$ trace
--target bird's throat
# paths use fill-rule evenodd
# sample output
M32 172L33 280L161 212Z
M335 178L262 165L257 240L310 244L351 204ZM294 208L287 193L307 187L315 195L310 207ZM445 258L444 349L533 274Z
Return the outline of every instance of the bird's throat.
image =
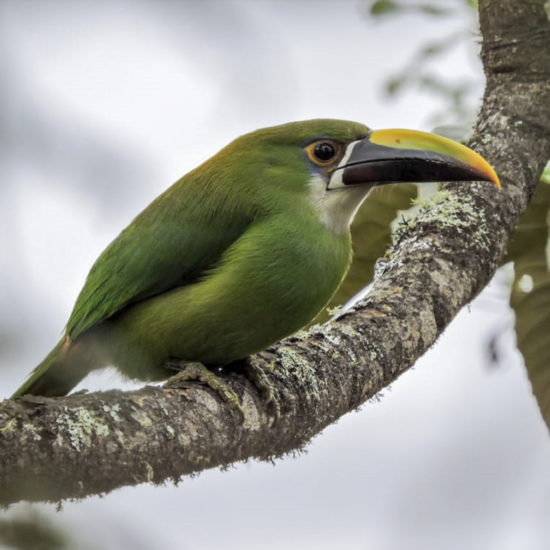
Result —
M318 214L323 225L332 232L336 234L342 234L348 231L352 221L357 211L372 188L370 185L360 185L351 187L328 190L325 182L322 177L318 175L313 175L310 180L310 199L313 207Z

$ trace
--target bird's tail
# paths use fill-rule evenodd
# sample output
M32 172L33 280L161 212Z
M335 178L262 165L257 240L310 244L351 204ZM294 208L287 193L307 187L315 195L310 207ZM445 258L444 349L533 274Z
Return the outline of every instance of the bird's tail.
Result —
M26 382L13 394L12 398L20 397L28 394L52 397L65 395L81 381L90 371L93 367L89 366L86 361L75 361L74 352L73 347L67 337L63 337L60 341L45 358L34 370Z

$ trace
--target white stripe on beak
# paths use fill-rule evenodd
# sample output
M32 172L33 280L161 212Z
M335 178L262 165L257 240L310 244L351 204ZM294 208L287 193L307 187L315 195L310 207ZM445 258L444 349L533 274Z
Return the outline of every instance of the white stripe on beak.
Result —
M327 189L333 189L346 187L344 183L343 185L342 176L343 172L342 168L346 165L355 147L359 142L359 140L350 143L347 147L344 155L342 159L338 165L334 170L331 175L330 179L328 183Z

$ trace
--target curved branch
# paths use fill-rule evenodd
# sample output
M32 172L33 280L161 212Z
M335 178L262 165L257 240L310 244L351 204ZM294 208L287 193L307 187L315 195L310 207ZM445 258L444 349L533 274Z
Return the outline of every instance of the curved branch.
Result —
M133 392L109 391L54 399L34 397L0 403L0 504L21 500L59 500L110 491L124 485L179 479L183 475L249 458L269 459L301 447L314 435L348 411L354 409L409 368L431 346L458 311L474 297L490 279L504 253L507 241L537 182L550 153L550 24L544 9L544 0L480 0L480 19L483 38L482 56L487 78L486 92L472 145L494 164L504 183L501 193L484 184L445 186L446 193L412 223L402 226L390 259L382 265L369 296L334 320L294 336L249 360L265 371L282 406L279 419L245 376L234 370L223 375L243 400L244 421L207 388L194 383L180 388L147 387Z

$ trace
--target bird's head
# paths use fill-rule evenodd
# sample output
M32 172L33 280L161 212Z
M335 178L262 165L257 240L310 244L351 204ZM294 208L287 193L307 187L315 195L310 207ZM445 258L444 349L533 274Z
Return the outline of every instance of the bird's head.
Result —
M220 160L232 173L230 180L246 187L247 195L261 202L263 207L270 211L285 208L292 204L302 209L305 201L329 228L337 232L347 230L357 209L370 190L376 186L405 182L489 181L500 187L499 179L492 167L479 155L467 147L447 138L423 132L402 129L374 130L354 122L329 119L314 119L265 128L240 137L212 159L217 164Z

